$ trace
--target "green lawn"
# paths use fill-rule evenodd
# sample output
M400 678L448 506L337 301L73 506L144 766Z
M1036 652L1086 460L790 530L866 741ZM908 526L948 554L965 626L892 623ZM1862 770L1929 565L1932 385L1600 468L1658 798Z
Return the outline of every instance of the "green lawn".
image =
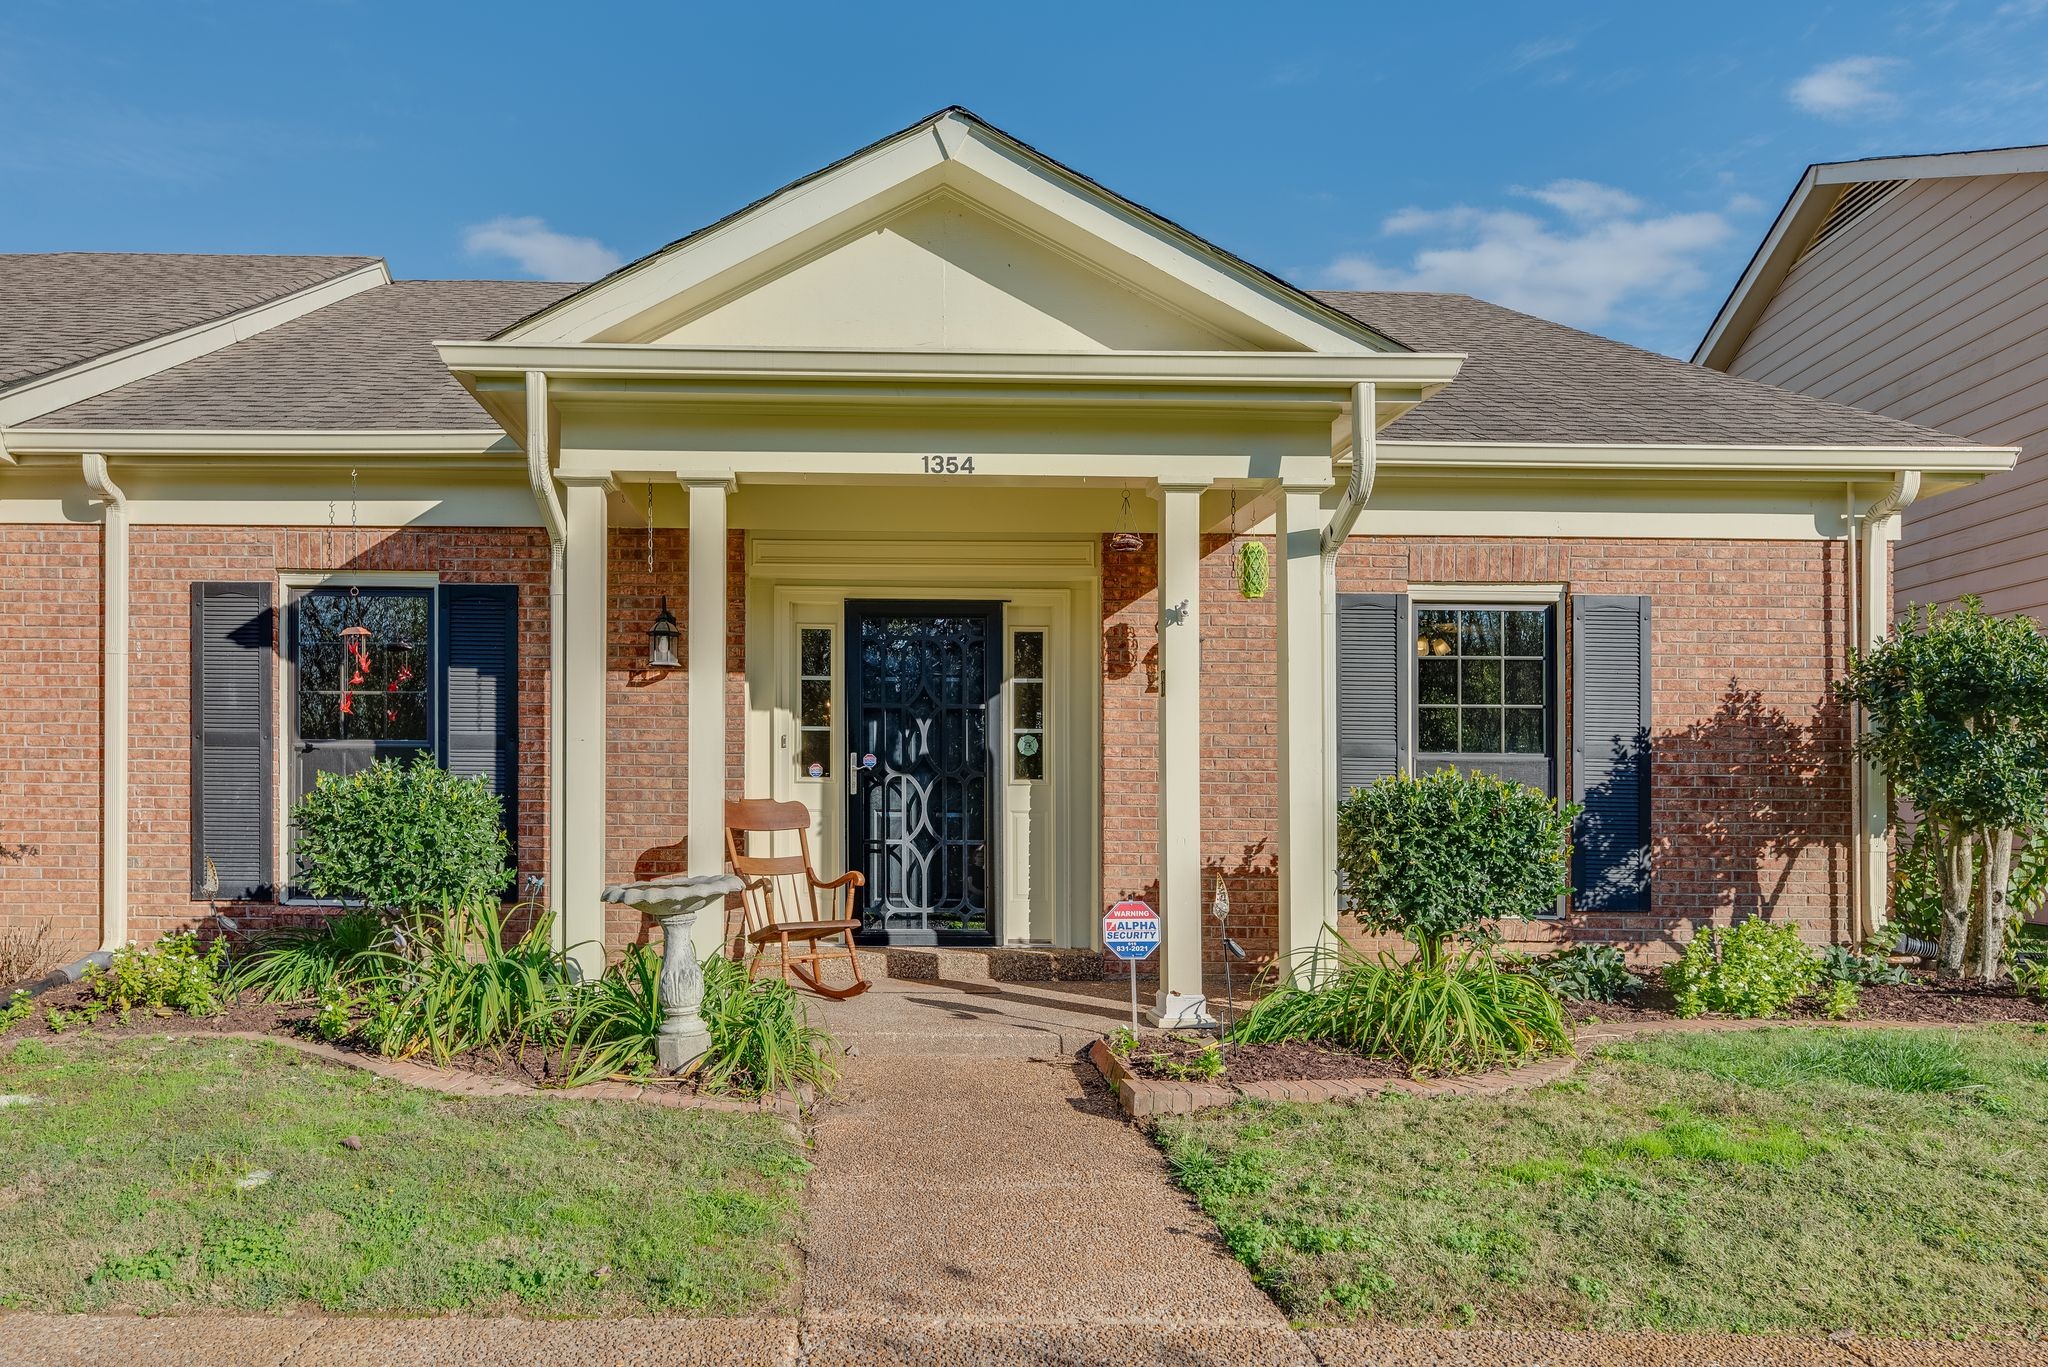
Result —
M797 1145L770 1117L664 1110L629 1103L449 1098L316 1061L276 1045L179 1037L86 1038L0 1042L0 1094L33 1098L30 1104L0 1104L0 1307L49 1310L319 1307L347 1312L521 1311L534 1314L741 1313L784 1306L789 1298L804 1160Z
M1905 1336L2048 1329L2048 1033L2026 1026L1959 1031L1802 1029L1651 1037L1608 1048L1567 1080L1527 1094L1492 1099L1387 1097L1357 1105L1242 1105L1164 1122L1158 1136L1183 1183L1217 1221L1228 1244L1289 1313L1304 1321L1749 1331L1840 1329Z

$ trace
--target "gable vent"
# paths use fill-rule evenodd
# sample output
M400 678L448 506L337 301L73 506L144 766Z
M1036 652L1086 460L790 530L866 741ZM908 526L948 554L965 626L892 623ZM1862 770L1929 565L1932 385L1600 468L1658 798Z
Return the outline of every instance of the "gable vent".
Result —
M1801 259L1815 251L1826 242L1897 192L1906 184L1905 180L1859 182L1847 189L1801 253Z

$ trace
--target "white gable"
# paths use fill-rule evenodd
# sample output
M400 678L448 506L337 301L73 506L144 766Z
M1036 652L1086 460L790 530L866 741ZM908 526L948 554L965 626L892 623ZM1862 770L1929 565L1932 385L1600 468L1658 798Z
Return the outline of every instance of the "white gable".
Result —
M1399 349L1361 325L1032 151L962 110L934 116L640 261L509 330L502 340L533 344L652 343L736 347L1016 351L1317 351L1356 354Z
M1251 343L1134 290L1085 261L997 219L952 193L939 193L900 211L650 340L673 344L752 347L1005 351L1246 350Z

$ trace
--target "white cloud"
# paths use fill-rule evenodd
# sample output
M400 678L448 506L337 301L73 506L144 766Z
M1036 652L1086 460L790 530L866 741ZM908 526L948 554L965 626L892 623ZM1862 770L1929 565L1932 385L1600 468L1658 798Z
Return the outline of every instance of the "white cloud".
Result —
M1583 180L1564 180L1513 192L1548 207L1550 213L1458 206L1442 209L1405 208L1387 217L1381 227L1386 236L1407 237L1427 234L1436 240L1417 249L1405 265L1388 264L1365 254L1346 255L1329 264L1321 274L1328 283L1344 288L1417 290L1467 293L1570 325L1597 328L1637 304L1684 298L1708 283L1699 259L1728 238L1732 228L1720 214L1708 212L1660 214L1647 211L1639 198L1618 188Z
M1510 61L1510 69L1517 70L1571 53L1579 45L1576 39L1560 37L1546 37L1524 42L1514 49Z
M1787 89L1788 98L1802 110L1826 118L1842 120L1863 116L1884 116L1897 110L1898 98L1887 86L1888 79L1905 64L1900 59L1872 56L1854 56L1826 63L1799 78Z
M542 218L531 216L504 216L465 228L462 243L470 255L500 257L512 261L523 273L544 280L585 281L597 279L622 265L622 257L593 238L568 235L551 230Z

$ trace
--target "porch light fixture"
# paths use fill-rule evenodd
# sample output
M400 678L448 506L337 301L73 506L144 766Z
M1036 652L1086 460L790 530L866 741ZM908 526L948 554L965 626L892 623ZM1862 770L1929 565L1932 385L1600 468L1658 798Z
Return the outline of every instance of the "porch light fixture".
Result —
M649 629L649 669L672 670L682 667L676 648L680 635L677 620L670 611L664 594L661 599L659 614ZM646 486L646 562L649 578L653 579L655 568L654 537L654 510L652 484L650 480Z
M677 644L681 634L676 619L671 612L663 594L659 615L649 629L649 665L650 669L671 670L681 668L681 663L677 651Z

